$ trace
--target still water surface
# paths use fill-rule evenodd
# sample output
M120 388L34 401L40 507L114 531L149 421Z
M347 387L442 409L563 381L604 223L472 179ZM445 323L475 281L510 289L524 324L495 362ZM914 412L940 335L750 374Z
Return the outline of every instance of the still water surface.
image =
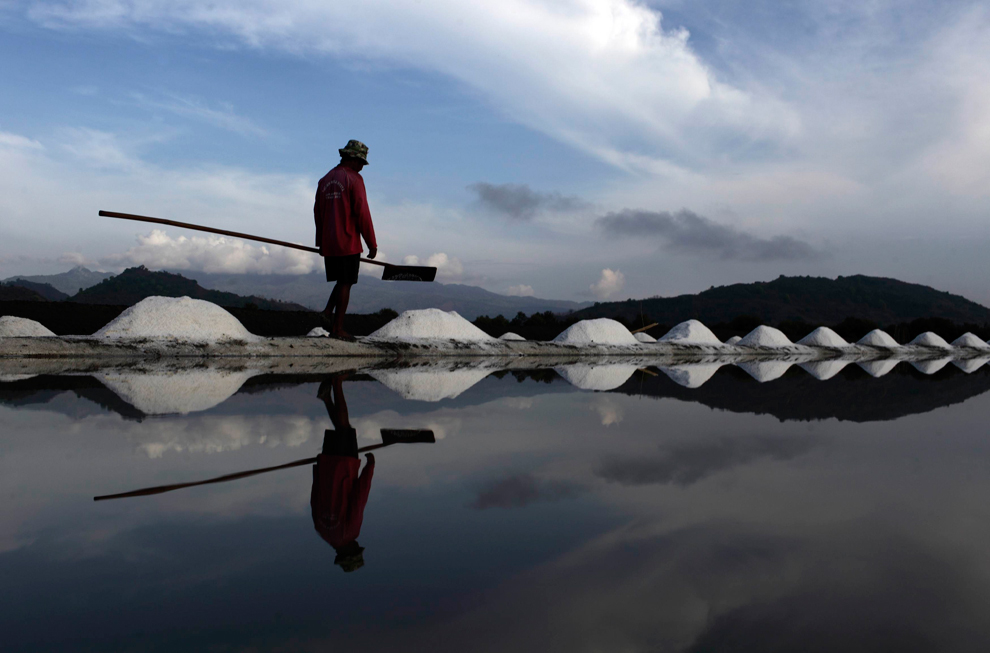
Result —
M637 372L614 392L582 392L550 370L491 374L453 399L408 401L369 375L254 377L219 406L185 415L148 416L90 377L42 377L0 384L0 506L0 631L4 650L70 650L655 651L985 651L990 644L990 445L990 365L968 375L951 365L928 377L905 363L878 380L853 366L822 382L795 368L773 382L759 384L736 367L722 368L701 388L685 388L655 370ZM94 496L187 482L318 456L317 462L226 482L139 497L93 502ZM382 442L382 430L431 430L433 442L401 442L375 451L373 469L352 450Z

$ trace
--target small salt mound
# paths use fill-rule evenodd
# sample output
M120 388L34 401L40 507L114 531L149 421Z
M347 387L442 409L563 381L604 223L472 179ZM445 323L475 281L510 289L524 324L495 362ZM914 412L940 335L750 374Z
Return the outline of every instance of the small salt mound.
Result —
M950 362L951 358L942 358L944 359L939 359L920 361L915 361L911 363L913 367L924 374L929 375L934 374L942 369Z
M952 360L953 364L967 374L971 374L982 367L990 361L990 358L985 357L961 360Z
M237 392L246 380L255 375L255 372L234 372L211 369L159 373L109 373L98 375L99 380L120 397L145 414L151 415L200 412L218 405Z
M849 343L831 329L827 327L819 327L797 342L801 345L835 348L849 347Z
M849 364L849 361L835 360L817 361L800 364L801 369L802 368L815 378L822 381L827 380L835 376L844 368Z
M441 368L405 368L376 370L369 373L372 377L405 399L416 401L436 402L458 396L488 376L491 370L486 368L467 368L452 370Z
M201 343L227 340L256 341L259 337L252 335L232 314L212 303L187 297L176 298L153 296L145 299L127 309L111 322L96 333L95 337L110 339L145 338L158 338Z
M714 364L689 364L666 367L660 367L659 369L672 380L679 385L685 387L693 389L701 386L709 380L720 368L721 364L716 363Z
M872 361L861 362L857 364L874 378L879 378L889 373L901 361L895 360L876 360Z
M759 382L763 383L775 380L783 376L792 365L792 362L780 361L761 361L759 362L750 362L738 363L738 366Z
M763 325L761 325L742 338L737 344L740 346L772 348L777 348L790 347L794 345L785 334L777 329Z
M519 335L512 332L508 332L499 337L499 340L508 341L525 341L526 339Z
M627 328L617 321L605 318L583 320L569 327L555 338L553 342L561 344L582 345L592 344L607 345L619 345L638 344L638 340L631 334Z
M329 337L330 333L323 328L321 327L316 327L307 333L307 337Z
M711 330L698 320L691 319L677 325L666 334L660 338L660 342L670 342L682 344L701 345L714 345L719 346L723 344L714 334Z
M18 381L25 380L38 376L34 374L4 374L0 373L0 382L14 382Z
M637 340L642 343L654 343L658 341L651 336L644 332L641 332L633 334L636 339Z
M735 345L740 342L742 338L739 336L733 336L728 339L725 342L726 345L730 345L731 346Z
M2 316L0 319L0 337L51 337L57 335L36 321L20 317L10 316Z
M909 345L947 349L952 348L943 338L932 332L926 332L919 335L910 342Z
M473 342L495 341L496 340L452 310L448 312L438 309L410 310L406 311L370 335L368 340L384 340L410 342L450 340Z
M980 349L985 350L990 350L990 345L972 333L967 332L967 333L961 336L951 343L952 347Z
M862 345L876 347L891 348L900 346L890 335L883 331L878 329L874 329L867 334L856 343Z
M594 366L586 364L574 364L555 368L556 372L572 385L582 390L601 391L612 390L624 384L638 368L634 365L608 365Z

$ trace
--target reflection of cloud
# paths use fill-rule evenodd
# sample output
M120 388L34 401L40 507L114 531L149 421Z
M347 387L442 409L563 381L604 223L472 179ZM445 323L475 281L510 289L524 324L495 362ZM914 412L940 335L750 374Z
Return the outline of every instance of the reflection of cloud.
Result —
M578 493L578 488L570 484L558 481L541 480L529 474L518 474L496 481L481 491L470 507L480 510L492 508L517 508L540 502L554 501L573 496Z
M293 448L310 441L320 442L327 420L313 420L300 416L238 416L204 416L195 420L158 420L146 422L128 436L137 443L137 448L151 458L159 458L169 452L205 453L209 454L235 451L247 446L260 445L271 448L282 446Z
M625 485L667 484L686 486L719 472L765 459L777 461L786 461L804 454L817 445L816 441L806 437L800 439L757 435L753 436L727 436L712 440L686 443L670 447L658 456L610 460L602 465L597 473L603 479Z
M624 416L624 412L621 406L611 397L601 397L592 405L598 413L601 419L601 424L607 427L612 425L621 423Z

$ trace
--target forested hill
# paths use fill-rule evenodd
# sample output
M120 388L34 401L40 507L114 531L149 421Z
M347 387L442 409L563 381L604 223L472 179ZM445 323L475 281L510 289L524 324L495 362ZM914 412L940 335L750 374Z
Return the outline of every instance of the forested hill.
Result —
M309 309L294 303L277 301L255 296L243 296L232 293L205 289L195 281L177 274L150 271L142 266L127 269L119 275L109 278L74 295L68 301L80 303L130 306L149 296L188 297L204 300L226 307L252 307L267 310L309 311Z
M855 275L833 279L818 277L781 277L772 281L714 287L699 294L597 303L572 315L581 319L599 317L621 318L638 321L644 315L654 321L671 325L692 318L708 324L728 322L740 316L753 316L768 324L795 321L824 325L835 324L847 318L856 318L880 324L902 323L921 318L940 318L959 323L984 324L990 322L990 309L965 298L922 285L903 282L895 279Z

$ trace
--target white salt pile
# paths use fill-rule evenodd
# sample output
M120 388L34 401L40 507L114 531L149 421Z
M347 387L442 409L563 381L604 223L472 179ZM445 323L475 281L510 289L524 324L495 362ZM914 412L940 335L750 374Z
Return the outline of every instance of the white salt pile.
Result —
M499 337L499 340L508 341L525 341L526 339L519 335L512 332L508 332Z
M710 345L721 346L722 342L717 338L711 330L698 320L691 319L677 325L666 334L658 340L662 342L668 342L681 344L698 345Z
M844 368L849 364L849 361L835 360L830 360L826 361L817 361L800 364L803 369L815 378L822 381L827 380L835 376Z
M797 342L801 345L835 348L849 347L849 343L831 329L827 327L819 327Z
M431 308L432 309L410 310L406 311L370 335L368 340L381 340L411 342L450 340L470 342L486 342L496 340L452 310L448 312Z
M890 335L883 331L878 329L874 329L867 334L856 343L867 346L887 348L899 347L900 345Z
M0 319L0 337L51 337L57 335L36 321L20 317L10 316L2 316Z
M0 382L14 382L28 379L36 377L38 375L32 374L6 374L0 373Z
M736 364L760 383L763 383L775 380L784 375L793 363L784 361L761 361L757 362L745 362Z
M990 350L990 344L984 341L977 336L969 332L961 336L951 343L952 347L980 349L985 350Z
M926 332L917 336L908 344L914 346L930 347L944 349L950 349L951 347L943 338L932 332Z
M574 364L555 368L556 372L571 384L579 389L595 391L606 391L614 389L624 384L638 368L634 365L602 365L596 366L585 364Z
M307 337L329 337L330 333L321 327L315 327L307 333Z
M737 344L741 346L771 348L777 348L790 347L794 345L785 334L777 329L763 325L761 325L742 338Z
M440 367L417 367L413 368L383 369L371 371L370 375L387 387L406 399L415 401L434 402L456 397L488 376L491 370L486 368L464 368L452 370Z
M231 371L211 369L197 369L158 373L107 373L98 375L99 380L120 397L145 414L152 415L180 413L184 414L206 410L220 404L234 394L245 381L257 373L249 371Z
M990 357L980 357L982 358L977 358L961 360L952 360L953 364L964 372L970 374L981 368L990 361Z
M569 327L555 338L553 342L561 344L580 345L594 344L605 345L635 345L639 342L629 331L626 327L617 321L605 318L583 320Z
M637 341L644 343L654 343L658 341L651 336L644 332L639 332L634 334L633 334Z
M919 361L915 361L911 363L913 367L924 374L929 375L934 374L942 369L950 362L951 358L941 358L943 359L938 359Z
M722 365L718 363L706 363L702 364L687 364L658 368L667 376L676 383L681 386L693 389L701 386L709 380L718 370Z
M258 337L248 332L236 318L224 309L212 303L187 297L175 298L153 296L145 299L127 309L111 322L96 333L95 337L111 339L146 338L178 340L187 342L204 343L228 340L247 341L258 341Z
M862 362L858 363L858 365L874 378L879 378L889 373L900 361L887 359L889 360L878 360Z
M735 345L740 342L742 338L739 336L733 336L726 340L724 344L732 346Z

